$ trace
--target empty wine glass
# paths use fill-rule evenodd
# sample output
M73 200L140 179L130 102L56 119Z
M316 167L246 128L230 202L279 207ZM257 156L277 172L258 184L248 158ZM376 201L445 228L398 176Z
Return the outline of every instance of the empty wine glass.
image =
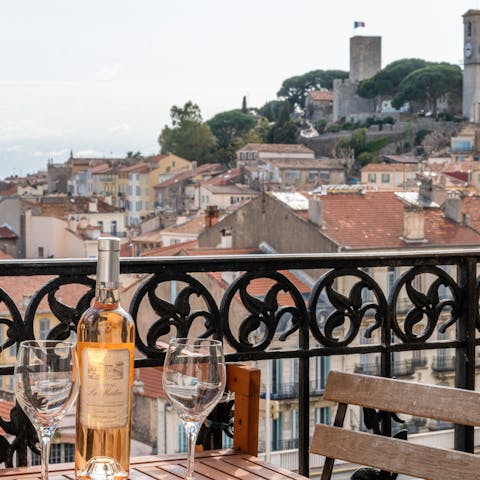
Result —
M183 423L187 438L187 467L186 480L193 480L195 446L199 430L203 422L222 396L224 392L226 377L225 365L221 341L216 340L179 338L171 340L167 349L163 372L163 386L167 396Z
M79 377L77 357L75 344L68 342L52 340L30 340L21 343L17 357L14 372L16 399L36 429L39 437L41 454L41 480L47 480L50 443L59 422L76 399L79 385Z

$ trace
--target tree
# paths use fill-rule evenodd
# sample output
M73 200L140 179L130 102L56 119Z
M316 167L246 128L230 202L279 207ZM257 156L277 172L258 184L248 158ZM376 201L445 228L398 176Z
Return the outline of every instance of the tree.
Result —
M243 96L242 103L242 110L241 108L242 113L248 113L247 103L246 96Z
M440 63L438 64L432 64L412 72L400 83L397 93L393 99L392 104L396 108L407 102L417 101L425 103L427 108L431 109L433 117L437 118L437 102L443 95L449 95L455 98L461 98L463 77L460 67L446 63Z
M218 147L226 147L233 144L237 138L244 135L256 125L256 121L253 117L238 110L232 110L219 113L206 122L217 140Z
M274 125L269 130L266 137L267 143L295 144L297 140L299 129L297 125L290 117L290 108L288 102L282 102L284 103L279 113L278 118Z
M273 122L277 121L280 114L286 103L290 111L292 111L291 104L284 100L272 100L267 102L261 107L257 111L259 115L266 118L269 122Z
M216 145L216 141L208 125L202 121L200 109L197 105L189 101L183 107L173 106L170 111L172 127L165 126L161 132L158 140L161 148L162 153L172 153L192 161L196 161L200 164L205 163L212 160L213 154L213 150Z
M306 96L309 90L328 89L333 89L333 80L347 78L349 74L348 72L339 70L314 70L299 76L291 77L283 81L280 89L277 93L277 96L286 100L290 103L291 107L297 106L304 110Z
M429 65L429 62L421 59L412 58L410 59L403 59L392 62L369 79L364 80L359 83L357 90L358 95L365 98L375 98L375 104L379 105L384 97L393 97L397 92L400 84L404 78L414 71Z
M216 152L216 155L220 162L230 164L234 161L236 150L242 146L242 140L257 123L253 117L239 110L232 110L230 111L222 112L209 119L207 123L216 139L218 148Z

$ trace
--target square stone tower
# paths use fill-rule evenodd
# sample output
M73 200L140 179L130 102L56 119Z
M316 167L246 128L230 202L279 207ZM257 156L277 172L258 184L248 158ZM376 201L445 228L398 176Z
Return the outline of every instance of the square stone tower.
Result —
M377 72L381 70L381 36L354 36L350 38L350 81L357 82L373 77Z
M469 10L463 15L464 31L464 58L463 89L463 116L472 122L476 123L480 122L480 10Z

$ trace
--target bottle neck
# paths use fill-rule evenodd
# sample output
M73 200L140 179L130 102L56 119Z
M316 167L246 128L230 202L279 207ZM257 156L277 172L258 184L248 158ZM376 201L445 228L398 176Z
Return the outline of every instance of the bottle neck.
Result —
M96 287L96 302L103 304L118 304L119 300L119 252L111 250L103 250L98 252L97 274Z

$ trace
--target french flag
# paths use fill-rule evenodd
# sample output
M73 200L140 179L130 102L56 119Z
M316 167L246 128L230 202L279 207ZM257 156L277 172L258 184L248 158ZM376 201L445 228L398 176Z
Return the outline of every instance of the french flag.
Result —
M354 21L354 28L365 27L365 22L361 21Z

